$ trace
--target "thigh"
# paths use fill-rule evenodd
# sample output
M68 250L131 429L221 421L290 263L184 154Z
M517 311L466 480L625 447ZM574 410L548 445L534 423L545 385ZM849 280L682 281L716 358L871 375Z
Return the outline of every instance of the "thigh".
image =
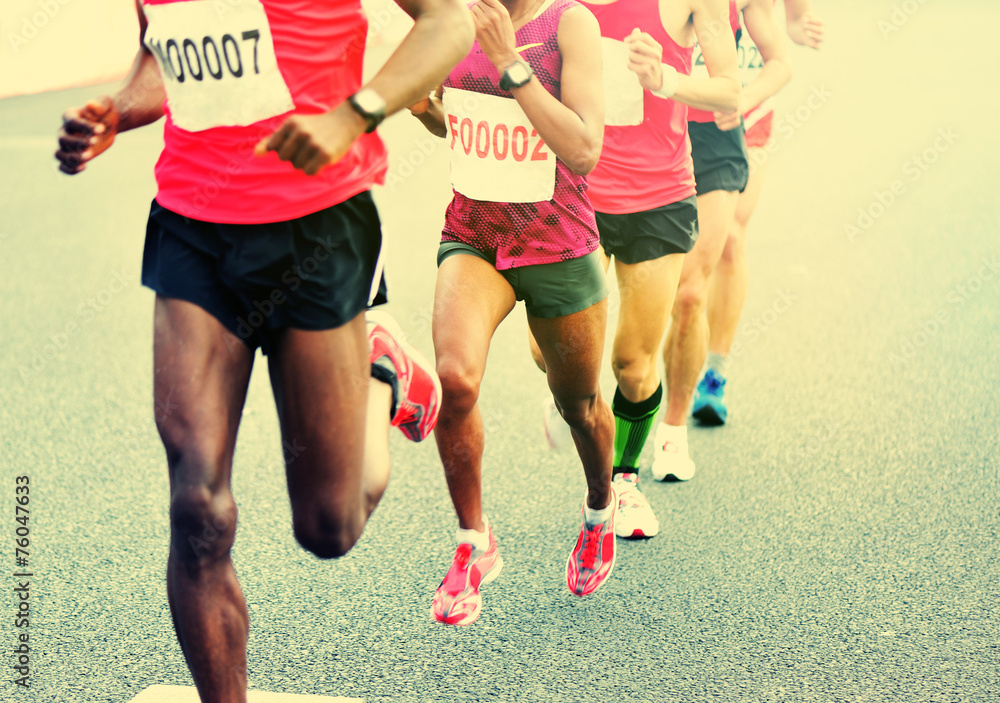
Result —
M545 362L547 382L559 404L591 398L599 389L599 379L605 339L607 316L607 298L587 308L569 315L553 318L541 318L528 315L529 326L538 344Z
M740 195L738 192L717 190L698 196L697 201L699 228L699 236L692 250L686 255L681 275L681 284L699 276L707 278L720 260L730 230L734 220L737 203Z
M750 148L750 162L756 164L755 168L751 169L746 189L739 197L734 219L745 228L757 206L762 190L767 170L766 151L762 148Z
M317 331L289 328L277 337L268 358L271 381L281 428L289 493L294 514L317 501L328 504L354 506L361 500L367 402L370 370L365 314L358 314L346 324L333 329Z
M157 295L154 310L154 396L156 425L166 448L170 470L171 491L186 486L206 487L214 493L228 488L235 441L253 363L254 352L207 311L189 302Z
M625 264L616 260L615 268L620 294L620 310L614 344L614 358L627 358L639 354L653 355L659 349L676 293L686 254L674 254L636 264Z
M472 373L478 382L484 372L490 341L496 329L516 304L515 293L510 283L489 263L480 257L464 253L457 253L444 259L439 266L435 294L433 318L433 338L439 373L447 370L441 368L442 363L457 364L463 373Z

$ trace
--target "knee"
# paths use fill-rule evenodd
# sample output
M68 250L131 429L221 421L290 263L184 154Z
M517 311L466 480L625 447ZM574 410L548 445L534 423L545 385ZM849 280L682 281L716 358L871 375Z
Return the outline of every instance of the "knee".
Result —
M707 287L708 275L700 273L682 282L678 288L673 309L673 315L682 326L689 320L700 313L705 308L707 297Z
M437 371L442 385L442 412L452 412L465 413L470 412L477 402L482 374L460 359L453 357L445 357L439 360Z
M349 506L332 504L322 501L318 501L314 504L293 510L293 529L296 540L305 549L320 559L332 559L342 557L348 553L360 537L363 526L363 520L358 519L358 511Z
M732 266L739 262L745 255L745 249L744 238L741 231L735 230L728 236L720 262L720 266Z
M614 374L619 386L629 391L634 391L643 386L647 379L655 360L647 354L622 354L616 353L612 360Z
M569 426L584 434L589 435L598 421L597 413L598 397L596 393L591 396L570 401L556 399L563 417Z
M237 508L231 492L227 489L212 491L206 484L176 487L171 497L170 512L171 535L174 554L183 562L193 565L220 560L228 556L234 541L237 521Z

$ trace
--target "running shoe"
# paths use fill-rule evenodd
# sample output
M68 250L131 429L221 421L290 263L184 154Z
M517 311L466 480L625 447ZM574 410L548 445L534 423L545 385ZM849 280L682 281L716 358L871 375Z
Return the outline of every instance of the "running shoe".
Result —
M503 567L503 560L498 551L492 529L488 527L489 547L485 552L474 548L472 544L460 543L456 549L452 565L437 590L433 599L432 612L435 619L442 623L456 625L469 625L480 616L482 602L480 588L496 579Z
M567 561L567 584L573 595L584 596L592 594L604 584L614 568L616 556L615 533L615 525L617 509L613 509L607 521L594 525L589 525L584 517L578 540ZM614 505L618 500L612 488L611 500Z
M575 446L571 429L562 416L556 406L553 398L549 396L543 403L543 414L545 435L550 448L557 452Z
M723 398L726 379L719 375L712 369L708 369L699 383L697 387L692 407L692 415L704 425L713 426L720 426L726 423L728 411Z
M373 365L380 358L387 357L395 371L398 387L395 411L390 424L399 428L407 438L415 442L425 439L435 427L438 418L442 393L440 381L432 364L416 349L408 344L400 327L392 316L382 311L369 311L366 315L370 348L370 361Z
M690 457L686 438L679 442L671 441L668 437L669 432L664 424L660 423L656 431L654 449L654 459L651 469L654 478L659 481L686 481L691 479L695 472L695 464Z
M619 473L614 476L613 486L617 495L617 514L615 524L615 532L618 537L629 539L651 538L659 532L659 523L645 496L640 492L638 484L638 475L634 473Z

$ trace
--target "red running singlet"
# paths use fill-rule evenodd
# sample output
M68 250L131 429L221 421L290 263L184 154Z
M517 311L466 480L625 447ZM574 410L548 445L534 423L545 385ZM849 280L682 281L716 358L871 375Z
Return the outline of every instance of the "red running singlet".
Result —
M691 72L692 48L679 46L663 27L658 0L624 0L605 5L580 2L594 13L601 27L605 94L605 131L603 151L597 166L589 176L591 202L597 211L610 214L625 214L646 211L683 200L696 194L690 143L687 130L688 108L680 103L655 96L642 88L635 73L629 70L624 40L637 27L651 36L663 47L663 62L685 75Z
M446 212L442 241L459 241L470 245L492 257L498 270L570 260L592 253L599 243L594 212L587 195L587 180L575 174L550 151L510 93L499 88L500 75L476 41L468 55L455 68L444 82L444 107L448 141L451 151L451 174L454 196ZM558 46L558 25L563 13L579 4L573 0L556 0L516 32L515 44L523 60L530 64L537 79L553 97L559 98L562 61Z
M376 133L362 135L343 158L311 178L271 153L255 157L254 145L277 129L291 113L316 114L329 111L359 89L368 22L357 0L142 0L148 24L144 42L157 59L167 93L164 148L155 169L158 186L157 201L166 208L190 218L224 224L256 224L293 219L331 207L383 181L386 169L386 150Z

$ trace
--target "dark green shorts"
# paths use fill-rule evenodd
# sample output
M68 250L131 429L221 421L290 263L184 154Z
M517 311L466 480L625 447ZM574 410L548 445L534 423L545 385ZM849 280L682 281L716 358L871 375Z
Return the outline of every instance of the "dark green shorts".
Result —
M534 317L549 319L569 315L588 308L606 298L608 294L605 274L599 252L595 251L582 257L554 263L524 266L498 271L512 287L518 300L524 300L528 314ZM462 242L445 241L440 244L437 259L439 265L450 256L464 254L476 256L495 266L494 262L485 253L470 245Z

